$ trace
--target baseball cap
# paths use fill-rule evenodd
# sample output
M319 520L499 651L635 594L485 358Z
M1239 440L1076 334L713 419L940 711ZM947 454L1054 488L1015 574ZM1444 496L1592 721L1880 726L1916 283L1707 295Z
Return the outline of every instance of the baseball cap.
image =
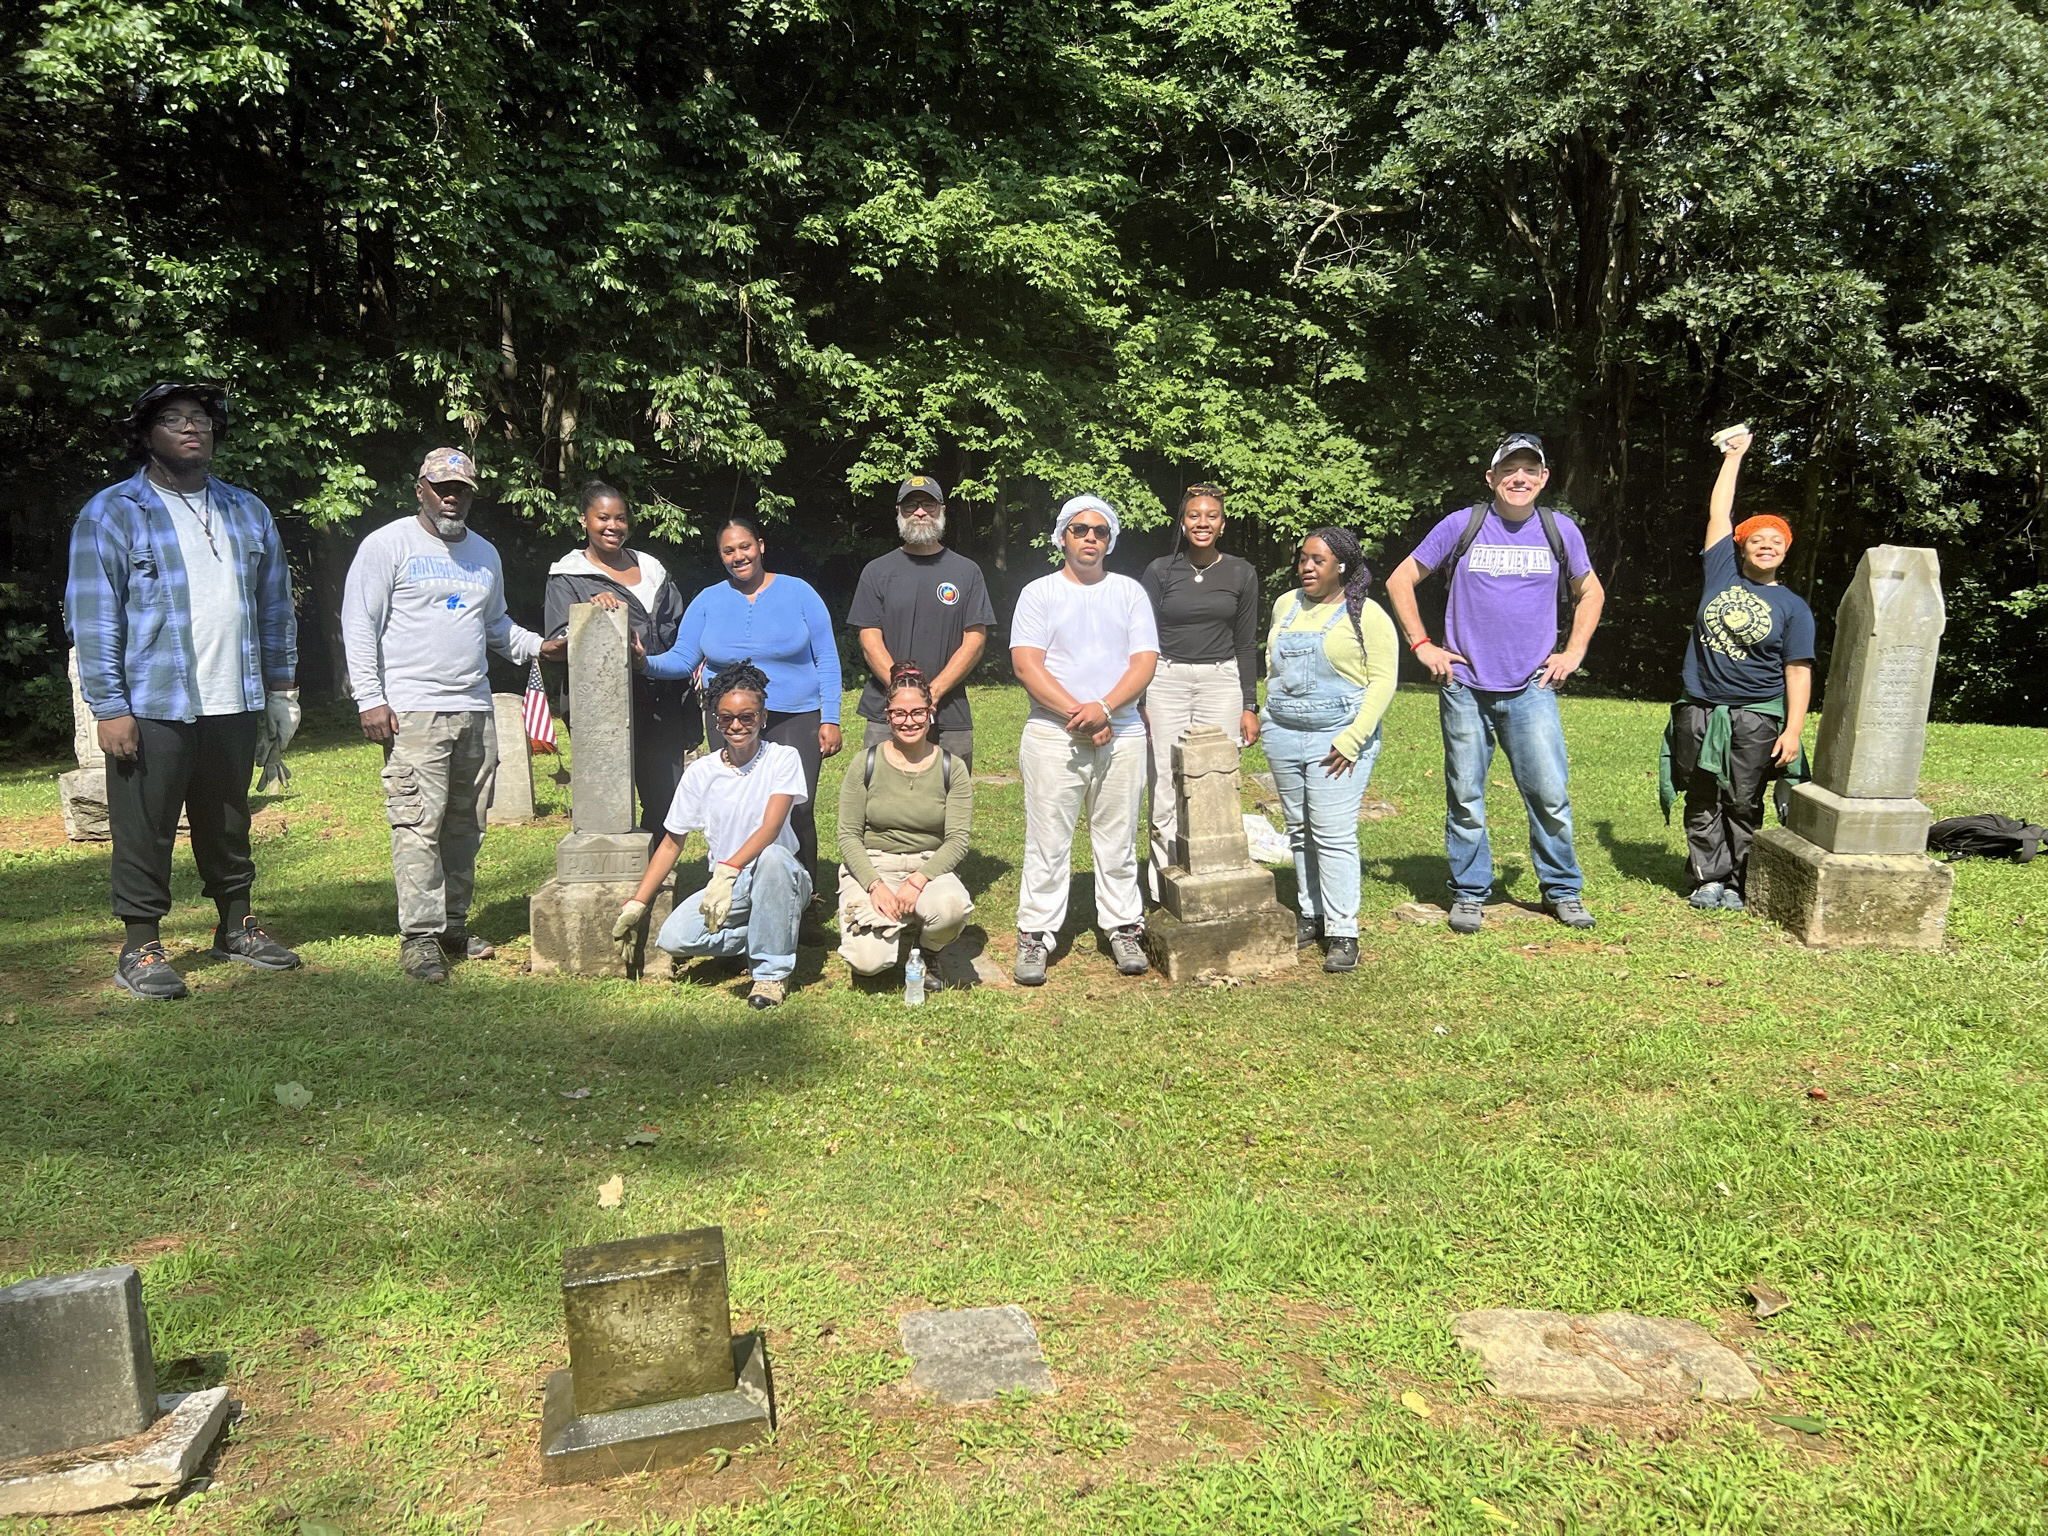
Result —
M942 504L945 500L944 488L936 479L922 475L914 475L900 482L895 499L899 505L914 494L925 494Z
M421 465L418 478L434 484L458 482L468 485L473 489L477 487L475 460L468 454L454 448L436 448L427 454Z
M1512 433L1503 438L1493 453L1489 468L1496 467L1507 457L1517 452L1532 452L1542 466L1548 467L1547 457L1542 439L1533 433Z

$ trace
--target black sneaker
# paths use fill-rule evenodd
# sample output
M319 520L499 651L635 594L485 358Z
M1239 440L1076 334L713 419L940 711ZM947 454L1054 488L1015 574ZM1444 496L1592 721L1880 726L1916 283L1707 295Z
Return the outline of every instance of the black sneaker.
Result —
M439 937L439 942L444 955L451 959L464 960L485 960L495 957L495 947L479 936L468 932L464 926L455 926L444 931Z
M1328 973L1339 973L1348 972L1356 968L1359 962L1359 950L1357 937L1338 936L1329 939L1323 970Z
M1048 946L1043 935L1021 931L1018 934L1016 956L1013 974L1015 982L1024 986L1040 986L1046 981Z
M252 916L245 918L241 926L233 929L216 927L211 953L215 958L236 960L257 968L273 971L291 970L301 965L300 957L271 938Z
M425 983L446 983L449 978L449 972L438 935L404 937L402 942L400 960L402 973L409 978Z
M1297 916L1297 948L1306 948L1316 944L1321 937L1320 920Z
M1150 963L1143 946L1144 929L1142 925L1134 924L1115 929L1110 936L1110 948L1120 974L1128 976L1144 976L1150 969Z
M116 984L138 998L155 1001L177 1000L188 996L188 987L172 966L160 941L152 941L139 947L124 951L117 961Z

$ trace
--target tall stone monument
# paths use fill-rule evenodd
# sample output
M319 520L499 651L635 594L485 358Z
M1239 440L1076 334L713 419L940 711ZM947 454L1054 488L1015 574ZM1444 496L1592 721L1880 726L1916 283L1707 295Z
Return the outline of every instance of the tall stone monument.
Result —
M82 695L77 652L74 648L69 654L68 667L74 722L74 751L77 767L59 775L60 803L67 837L74 841L107 841L111 839L107 794L106 758L98 743L96 722Z
M628 624L624 611L578 603L570 608L568 627L572 831L558 844L555 875L530 898L531 967L534 972L667 978L673 968L668 957L647 942L667 914L672 898L666 889L656 895L632 964L622 960L610 936L621 905L632 897L647 863L648 836L636 828L632 768L633 734Z
M492 694L498 753L498 763L487 820L490 825L527 823L535 819L537 814L531 752L525 728L524 696L519 694Z
M1761 830L1752 848L1747 881L1748 904L1811 946L1940 947L1954 880L1951 868L1924 855L1932 813L1916 798L1944 610L1935 551L1885 545L1866 550L1839 607L1811 781L1794 788L1785 826Z
M564 1257L562 1285L571 1364L546 1378L540 1451L543 1479L550 1483L589 1481L685 1463L710 1450L730 1450L756 1439L773 1425L772 1393L761 1336L732 1336L723 1230L702 1228L572 1249Z
M1218 726L1198 726L1173 748L1174 783L1179 817L1173 864L1160 873L1162 910L1147 920L1145 943L1154 962L1172 981L1191 979L1205 971L1244 976L1284 970L1297 964L1294 916L1276 903L1273 873L1252 861L1244 831L1238 745Z

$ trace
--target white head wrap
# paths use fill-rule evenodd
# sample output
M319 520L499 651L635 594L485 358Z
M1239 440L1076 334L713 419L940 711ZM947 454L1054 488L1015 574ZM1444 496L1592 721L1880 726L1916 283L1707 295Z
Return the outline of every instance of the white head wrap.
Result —
M1113 552L1120 533L1120 519L1109 503L1095 495L1080 495L1069 500L1060 508L1053 530L1053 539L1056 546L1061 546L1066 529L1075 516L1086 509L1102 513L1110 531L1106 553Z

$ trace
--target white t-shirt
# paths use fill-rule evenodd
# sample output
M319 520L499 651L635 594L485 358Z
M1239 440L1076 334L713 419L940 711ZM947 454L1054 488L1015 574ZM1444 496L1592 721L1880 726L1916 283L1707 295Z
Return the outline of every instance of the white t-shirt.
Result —
M760 827L771 795L790 794L794 806L809 799L801 759L795 749L778 743L763 743L744 767L737 770L725 762L722 751L698 759L686 769L663 825L679 842L689 831L704 832L713 865L729 859ZM787 816L773 842L794 854L799 846Z
M182 561L186 569L198 712L202 717L245 713L243 600L234 540L225 525L226 510L210 497L210 489L189 497L159 485L156 489L177 534ZM211 515L212 542L198 514L203 509Z
M1028 584L1020 596L1011 627L1010 645L1044 650L1047 670L1080 704L1102 700L1128 670L1132 654L1160 649L1153 607L1138 582L1122 575L1106 574L1100 581L1085 585L1059 571ZM1116 735L1128 735L1144 731L1135 699L1115 710L1110 719ZM1029 717L1065 728L1066 718L1034 702Z

